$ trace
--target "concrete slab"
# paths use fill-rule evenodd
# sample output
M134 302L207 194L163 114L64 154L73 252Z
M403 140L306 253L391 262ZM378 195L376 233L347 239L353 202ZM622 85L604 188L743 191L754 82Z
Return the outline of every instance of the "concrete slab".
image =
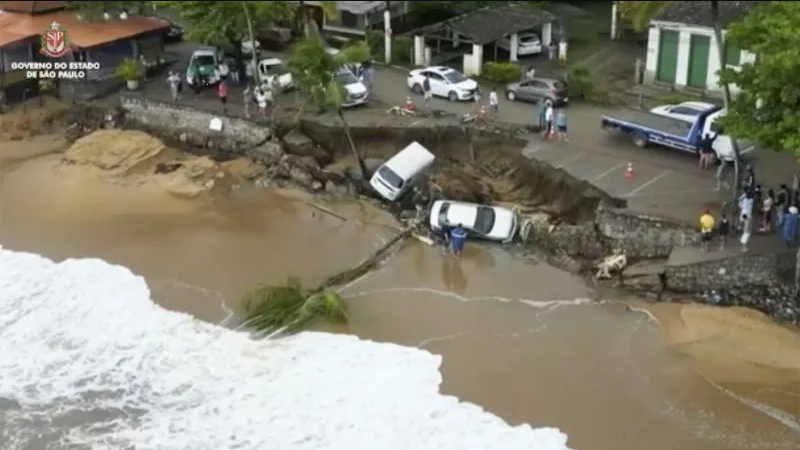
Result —
M592 182L599 176L604 174L608 176L607 171L620 163L618 159L599 153L586 153L578 160L566 168L573 175L579 178Z

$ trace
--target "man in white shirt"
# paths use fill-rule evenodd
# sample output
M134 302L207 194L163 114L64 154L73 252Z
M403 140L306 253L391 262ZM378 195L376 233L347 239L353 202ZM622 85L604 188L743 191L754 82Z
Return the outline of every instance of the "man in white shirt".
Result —
M544 135L545 138L549 138L554 136L554 130L553 126L554 112L553 108L552 103L548 102L546 107L545 116L545 121L546 125Z
M489 102L490 112L494 115L498 114L499 106L499 101L498 96L495 89L493 87L489 95Z
M566 39L562 37L558 45L558 55L559 61L561 65L566 66L567 62L567 56L568 44Z

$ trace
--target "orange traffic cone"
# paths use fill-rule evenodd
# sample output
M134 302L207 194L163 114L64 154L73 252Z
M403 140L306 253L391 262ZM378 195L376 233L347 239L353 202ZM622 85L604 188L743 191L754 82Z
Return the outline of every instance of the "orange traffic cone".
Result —
M636 178L636 174L634 169L632 163L629 162L626 169L625 174L625 178L630 179Z
M407 97L405 102L404 105L404 109L408 110L409 111L413 111L415 110L415 106L413 102L410 97Z

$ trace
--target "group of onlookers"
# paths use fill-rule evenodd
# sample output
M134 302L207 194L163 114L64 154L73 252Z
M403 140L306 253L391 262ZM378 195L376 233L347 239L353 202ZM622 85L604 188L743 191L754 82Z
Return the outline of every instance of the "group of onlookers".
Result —
M753 166L747 165L741 195L738 200L735 228L741 232L740 241L742 251L747 251L749 241L754 231L766 234L778 232L787 248L796 248L798 243L798 232L800 228L800 217L797 206L800 202L800 189L791 189L785 184L781 184L777 190L769 187L765 190L763 186L757 183ZM732 227L726 214L722 213L719 219L719 225L709 210L705 210L700 218L700 230L702 234L702 251L708 251L710 243L716 238L723 250Z

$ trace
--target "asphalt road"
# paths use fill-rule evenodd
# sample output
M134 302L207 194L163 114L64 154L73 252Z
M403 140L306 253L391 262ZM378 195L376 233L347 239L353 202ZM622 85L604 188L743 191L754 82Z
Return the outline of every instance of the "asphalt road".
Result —
M523 152L526 157L545 161L593 184L616 196L626 198L631 208L642 212L695 221L703 208L718 210L723 201L730 201L733 195L727 190L717 191L713 171L704 171L697 168L697 156L670 149L655 147L642 149L634 146L628 137L611 134L600 128L600 116L613 110L582 104L573 104L565 108L569 122L570 142L556 142L544 140L539 135L533 135ZM406 84L406 71L392 68L378 68L372 96L375 100L390 105L402 105L409 97L419 107L424 107L421 97L410 92ZM776 186L782 183L790 183L798 165L793 157L766 152L757 152L753 157L758 178L767 186ZM514 123L533 123L535 116L535 107L531 104L509 101L501 97L499 110L496 120ZM475 109L473 102L459 103L436 98L427 107L463 114ZM173 68L182 72L194 46L188 42L169 48L182 58ZM213 92L205 91L195 101L210 109L222 109ZM239 113L243 110L241 92L234 87L231 91L229 112ZM290 108L300 100L294 92L280 95L278 102L281 107ZM149 95L167 96L166 83L151 83ZM635 176L631 178L625 176L627 165L632 164ZM484 101L489 97L485 92Z

